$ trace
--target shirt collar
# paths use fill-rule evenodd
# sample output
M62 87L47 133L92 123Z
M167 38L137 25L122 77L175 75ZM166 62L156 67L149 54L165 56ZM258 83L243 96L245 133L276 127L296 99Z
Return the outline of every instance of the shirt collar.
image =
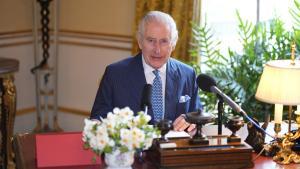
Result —
M145 74L147 74L154 71L155 69L146 63L143 54L142 56L142 61ZM165 74L166 72L166 62L163 66L158 69L161 74Z

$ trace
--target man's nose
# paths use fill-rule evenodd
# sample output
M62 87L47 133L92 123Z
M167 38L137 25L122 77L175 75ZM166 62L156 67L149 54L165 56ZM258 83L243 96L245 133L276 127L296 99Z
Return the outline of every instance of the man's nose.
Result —
M160 45L157 41L154 45L154 50L155 54L159 54L160 52Z

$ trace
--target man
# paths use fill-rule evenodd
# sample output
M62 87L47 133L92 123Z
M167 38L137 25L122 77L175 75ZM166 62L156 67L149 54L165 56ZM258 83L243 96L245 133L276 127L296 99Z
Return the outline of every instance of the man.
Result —
M135 112L141 111L141 101L144 85L148 83L153 85L152 90L152 107L150 107L148 113L152 118L151 123L164 119L168 119L173 121L174 130L181 131L186 130L189 132L196 128L194 124L190 124L185 121L182 114L189 112L198 111L201 107L196 80L196 75L193 68L170 57L172 52L175 48L178 37L178 33L175 22L171 16L165 13L157 11L151 11L143 18L139 25L137 35L138 45L142 52L133 57L129 58L110 65L106 69L104 74L92 109L91 118L96 118L105 117L107 113L112 111L114 107L122 108L128 106Z

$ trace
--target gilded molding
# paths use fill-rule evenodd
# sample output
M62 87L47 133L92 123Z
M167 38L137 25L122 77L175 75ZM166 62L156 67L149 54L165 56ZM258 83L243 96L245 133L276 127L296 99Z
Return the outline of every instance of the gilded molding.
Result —
M59 34L60 40L59 38L59 43L62 44L78 46L83 46L100 48L111 49L116 50L131 51L132 37L128 35L111 34L94 32L89 32L70 30L60 30ZM33 44L33 40L29 39L32 35L32 31L26 30L23 31L15 32L0 33L0 48L16 46L24 45L29 44ZM53 40L50 40L51 43L53 43ZM18 39L19 37L19 40L15 40ZM53 34L53 32L50 33ZM105 43L108 42L110 43Z
M88 116L90 115L90 112L86 110L81 110L68 107L59 106L58 108L59 112L61 112L75 115ZM18 110L17 110L16 114L17 116L22 115L33 113L37 112L35 107L28 107L30 108L26 108ZM49 109L53 109L53 105L49 105L48 107Z
M3 93L2 100L3 108L4 112L8 118L6 118L7 122L6 120L7 127L6 125L7 131L7 141L6 146L8 157L7 156L8 164L8 168L15 168L15 165L13 160L14 158L14 153L12 147L13 132L14 122L16 110L16 88L13 82L14 80L14 78L12 74L8 74L3 76L2 77Z

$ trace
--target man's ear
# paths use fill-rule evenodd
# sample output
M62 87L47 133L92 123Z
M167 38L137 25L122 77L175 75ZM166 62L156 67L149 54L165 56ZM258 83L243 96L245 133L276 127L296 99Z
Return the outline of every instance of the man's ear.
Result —
M175 49L176 45L172 45L172 53Z
M136 37L139 48L140 49L142 49L142 39L141 35L137 34L137 36Z

